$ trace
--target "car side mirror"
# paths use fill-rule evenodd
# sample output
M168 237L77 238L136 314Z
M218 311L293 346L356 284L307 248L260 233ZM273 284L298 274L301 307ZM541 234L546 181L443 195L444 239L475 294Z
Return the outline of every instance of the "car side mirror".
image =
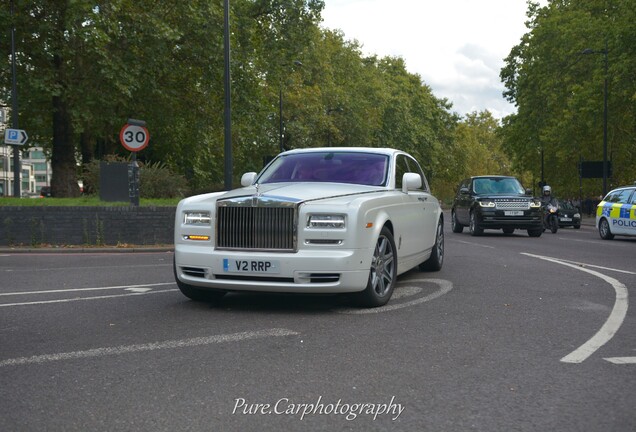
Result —
M466 187L462 187L461 189L460 187L460 191L459 189L460 194L464 195L468 195L469 193L469 189Z
M253 184L255 179L256 179L257 173L255 172L249 172L244 174L243 174L241 178L241 184L244 188Z
M532 195L532 191L533 193L532 189L528 188L526 188L525 191L526 195Z
M422 186L422 180L420 175L416 173L404 173L402 181L402 190L404 193L408 193L408 190L420 189Z

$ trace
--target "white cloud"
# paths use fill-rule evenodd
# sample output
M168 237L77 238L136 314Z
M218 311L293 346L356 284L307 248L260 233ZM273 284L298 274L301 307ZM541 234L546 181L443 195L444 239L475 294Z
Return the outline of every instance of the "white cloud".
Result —
M404 58L409 71L420 75L425 83L430 86L437 97L446 98L453 104L453 110L463 115L475 111L489 110L498 118L512 113L516 109L503 98L504 85L500 82L499 74L505 58L527 30L525 26L527 5L525 0L329 0L325 0L325 8L323 12L323 27L343 30L346 39L360 41L365 55L398 56Z

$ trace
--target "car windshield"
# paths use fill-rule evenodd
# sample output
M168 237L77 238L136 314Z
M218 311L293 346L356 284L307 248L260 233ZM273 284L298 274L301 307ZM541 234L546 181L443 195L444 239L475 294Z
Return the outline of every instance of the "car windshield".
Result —
M491 194L495 195L518 194L525 194L524 188L522 186L516 178L502 177L504 178L478 178L474 179L473 186L474 192L478 194Z
M371 153L351 152L341 151L337 152L321 151L322 152L296 153L279 156L259 175L257 182L261 184L285 182L327 182L348 183L375 186L382 186L386 184L389 159L387 155Z

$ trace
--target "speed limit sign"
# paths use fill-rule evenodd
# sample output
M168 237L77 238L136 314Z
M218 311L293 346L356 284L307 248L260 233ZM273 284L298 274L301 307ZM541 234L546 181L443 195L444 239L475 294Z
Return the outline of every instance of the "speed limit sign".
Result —
M150 138L149 133L146 127L132 124L127 124L120 130L120 142L126 149L132 152L137 152L144 149L148 144Z

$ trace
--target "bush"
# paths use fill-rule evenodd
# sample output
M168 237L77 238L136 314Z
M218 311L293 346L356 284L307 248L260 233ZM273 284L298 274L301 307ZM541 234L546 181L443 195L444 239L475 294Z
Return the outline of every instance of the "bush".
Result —
M140 164L140 197L147 198L178 198L186 196L188 192L187 180L182 176L174 173L163 163L152 163Z
M174 173L168 166L160 162L138 162L140 167L140 198L151 199L174 198L181 198L187 196L189 190L186 179L182 176ZM93 195L99 195L100 164L100 160L94 160L89 163L84 165L82 177L84 185L84 189L85 193ZM108 162L130 162L120 157L112 156L103 159Z

